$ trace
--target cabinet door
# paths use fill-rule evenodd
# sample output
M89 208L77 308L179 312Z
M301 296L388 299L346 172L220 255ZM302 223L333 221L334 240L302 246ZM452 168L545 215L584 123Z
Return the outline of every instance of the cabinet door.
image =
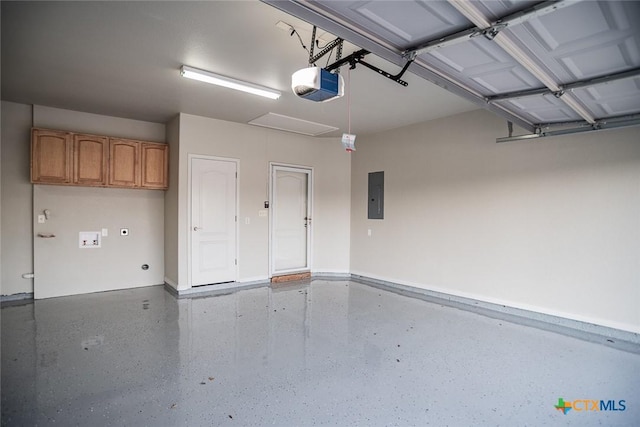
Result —
M141 183L142 188L159 189L164 189L168 188L168 145L164 144L150 143L141 143L142 154Z
M138 141L112 138L110 140L109 181L109 186L130 187L140 187L140 144Z
M78 185L99 186L103 186L107 184L108 150L108 138L102 136L73 134L74 143L73 156L74 160L73 177L73 182Z
M45 129L32 129L31 154L31 182L36 183L61 184L66 184L71 182L71 173L72 169L71 164L72 140L71 134L67 132L47 130Z

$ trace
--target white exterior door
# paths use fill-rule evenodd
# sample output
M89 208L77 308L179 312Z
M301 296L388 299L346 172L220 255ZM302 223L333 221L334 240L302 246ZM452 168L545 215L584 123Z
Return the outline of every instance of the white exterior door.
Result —
M191 286L195 286L236 281L237 262L236 258L237 184L237 163L233 161L225 161L197 158L191 158L191 167Z
M310 198L312 185L312 171L308 169L272 165L271 181L272 185L272 207L271 272L274 275L291 272L308 271L310 267L310 243L312 219Z

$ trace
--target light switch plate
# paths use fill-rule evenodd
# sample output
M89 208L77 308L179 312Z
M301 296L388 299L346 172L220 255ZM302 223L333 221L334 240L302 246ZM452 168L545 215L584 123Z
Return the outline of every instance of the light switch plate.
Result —
M108 229L106 228L102 228L101 233L103 237L107 237L108 235Z

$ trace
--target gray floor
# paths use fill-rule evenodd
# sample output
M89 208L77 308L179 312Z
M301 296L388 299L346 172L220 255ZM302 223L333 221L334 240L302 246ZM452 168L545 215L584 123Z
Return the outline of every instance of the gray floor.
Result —
M159 287L59 298L2 308L2 425L159 425L220 426L279 425L288 426L321 425L447 426L640 425L640 355L382 291L361 283L316 280L310 283L247 290L224 296L178 300ZM565 415L553 407L561 396L565 400L626 400L626 411L570 411Z

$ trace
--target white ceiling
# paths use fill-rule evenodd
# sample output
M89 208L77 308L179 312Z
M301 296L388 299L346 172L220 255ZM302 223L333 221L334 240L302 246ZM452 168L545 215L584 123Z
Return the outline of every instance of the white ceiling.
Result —
M280 19L299 28L306 45L310 43L310 25L259 1L197 2L2 2L2 100L42 105L155 122L166 122L179 112L244 123L270 112L334 126L340 129L322 136L336 136L347 130L347 97L325 103L317 103L297 98L290 90L290 74L307 65L308 56L295 37L275 26ZM420 77L407 73L404 78L410 84L405 88L361 66L351 72L351 133L367 134L476 109L475 105L450 93ZM207 70L281 90L284 95L275 101L182 78L178 70L182 64ZM397 66L371 55L366 60L394 74L399 70ZM353 45L343 56L356 49Z

